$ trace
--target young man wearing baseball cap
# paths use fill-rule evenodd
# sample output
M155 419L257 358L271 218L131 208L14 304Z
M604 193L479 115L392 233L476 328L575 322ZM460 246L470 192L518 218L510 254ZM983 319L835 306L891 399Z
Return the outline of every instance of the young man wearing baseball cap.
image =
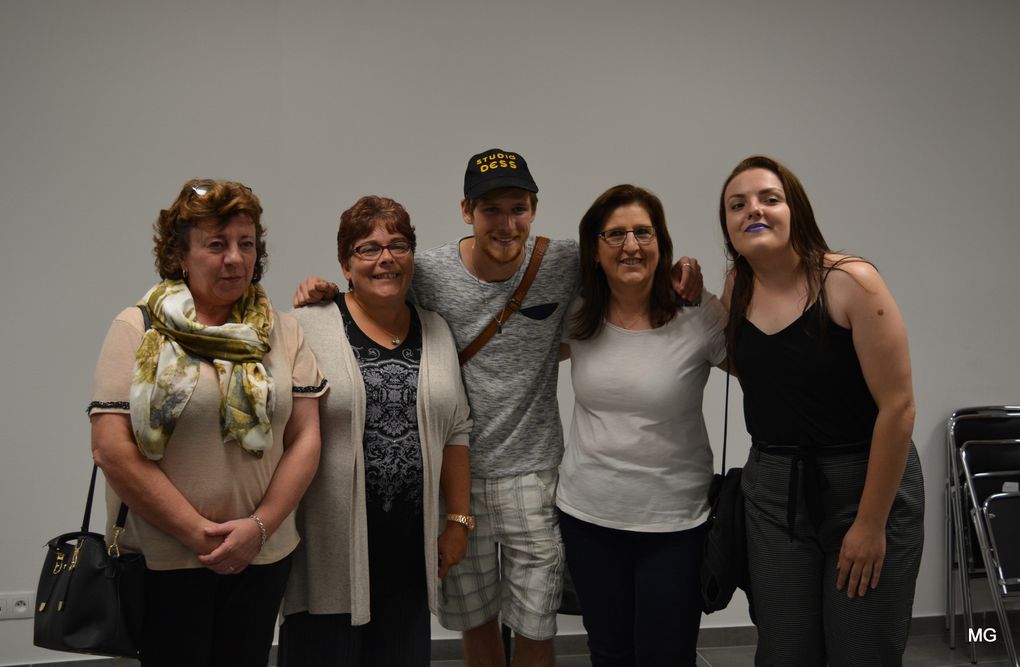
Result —
M514 665L554 665L553 644L565 562L555 507L557 469L563 454L563 437L556 396L559 352L564 317L578 284L578 248L575 241L553 240L548 244L538 272L517 313L507 317L507 304L523 277L536 245L530 229L535 218L538 188L522 155L496 147L471 157L466 168L461 213L473 234L416 255L413 294L420 306L439 313L448 323L461 352L495 319L501 323L497 333L461 367L474 422L471 438L471 509L474 527L469 536L466 557L445 577L438 617L443 626L463 632L465 658L469 665L503 665L504 654L499 626L502 621L515 632ZM309 277L295 295L296 305L333 295L330 283ZM701 279L695 260L681 258L685 271L682 296L699 296Z

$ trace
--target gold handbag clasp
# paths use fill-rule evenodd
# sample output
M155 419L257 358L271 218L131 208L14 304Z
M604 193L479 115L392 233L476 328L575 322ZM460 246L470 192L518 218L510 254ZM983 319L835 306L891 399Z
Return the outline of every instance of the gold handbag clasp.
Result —
M107 550L108 555L112 557L120 557L121 554L119 546L119 539L124 528L117 526L115 529L112 541Z
M56 553L56 557L52 571L52 574L55 575L59 574L62 570L64 566L65 556L64 552L58 549Z
M74 570L77 564L79 555L83 539L79 539L76 543L75 547L73 551L70 563L67 567L68 570Z

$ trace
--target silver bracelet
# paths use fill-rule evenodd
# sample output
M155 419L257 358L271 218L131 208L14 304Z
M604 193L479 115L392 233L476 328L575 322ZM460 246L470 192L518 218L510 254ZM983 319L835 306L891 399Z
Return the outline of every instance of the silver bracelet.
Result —
M254 520L258 527L260 532L260 538L261 540L260 549L264 546L268 538L267 530L261 518L256 514L251 514L248 518Z

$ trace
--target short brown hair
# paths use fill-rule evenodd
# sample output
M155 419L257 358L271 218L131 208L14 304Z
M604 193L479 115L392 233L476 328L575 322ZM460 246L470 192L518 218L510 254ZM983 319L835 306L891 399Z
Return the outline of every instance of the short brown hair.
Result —
M498 194L508 190L521 190L528 193L532 211L536 211L538 199L537 193L524 190L521 188L502 188L488 192L476 198L464 198L464 205L467 212L472 213L477 205L483 200L487 198Z
M411 223L409 215L401 204L392 199L373 195L367 195L362 197L352 206L341 214L337 238L338 259L343 267L353 254L355 241L371 234L376 221L385 221L387 230L403 235L410 244L413 253L416 246L415 229Z
M661 327L676 317L677 305L671 279L673 245L667 228L663 205L655 194L643 188L628 184L621 184L611 188L599 196L584 215L579 225L579 257L581 273L581 307L571 320L570 336L578 340L590 339L600 332L607 314L610 290L603 267L595 261L598 255L599 234L609 217L620 207L637 204L647 212L652 223L659 252L659 260L654 272L650 298L651 322L654 327Z
M260 221L262 208L259 200L247 186L237 182L202 179L191 179L185 183L176 199L170 207L161 211L154 227L154 251L156 269L162 279L184 279L180 261L189 249L190 230L197 223L211 219L221 228L236 215L245 214L254 223L257 254L252 281L256 283L260 281L267 265L267 254L265 240L266 231Z

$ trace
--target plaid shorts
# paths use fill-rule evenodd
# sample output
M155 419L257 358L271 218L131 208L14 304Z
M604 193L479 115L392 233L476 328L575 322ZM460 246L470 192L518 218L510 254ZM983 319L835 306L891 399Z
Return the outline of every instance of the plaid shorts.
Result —
M444 628L461 631L476 628L500 616L502 622L524 637L536 640L552 639L556 633L556 616L560 601L565 558L555 506L557 471L553 469L506 478L472 478L471 511L476 517L476 528L469 537L467 555L443 580L438 617Z

